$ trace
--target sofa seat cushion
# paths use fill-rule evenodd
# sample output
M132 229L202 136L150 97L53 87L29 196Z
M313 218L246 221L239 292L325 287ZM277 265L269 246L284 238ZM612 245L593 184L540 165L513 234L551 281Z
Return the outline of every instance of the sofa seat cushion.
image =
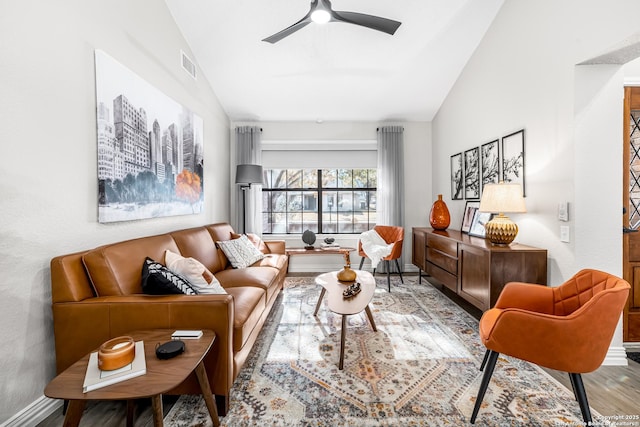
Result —
M252 267L272 267L281 270L285 267L288 260L288 256L286 255L276 254L270 253L265 255L265 257L252 265Z
M267 267L253 266L243 269L228 269L218 273L216 276L219 280L221 284L228 292L230 288L237 287L259 287L267 292L267 301L270 301L279 291L281 283L278 276L280 271L272 267Z
M233 338L233 352L241 350L251 333L259 322L261 317L265 310L267 302L265 290L257 287L246 286L242 287L237 287L227 288L227 293L233 296L234 313Z
M243 287L247 286L252 287L257 287L266 290L272 286L276 278L278 272L275 268L267 267L249 267L242 269L228 269L217 273L216 276L222 286L227 290L233 287Z

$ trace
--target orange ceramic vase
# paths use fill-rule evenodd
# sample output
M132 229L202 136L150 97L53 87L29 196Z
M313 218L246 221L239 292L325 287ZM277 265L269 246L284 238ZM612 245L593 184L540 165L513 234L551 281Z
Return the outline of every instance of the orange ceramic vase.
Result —
M442 195L438 195L438 200L435 201L430 212L429 218L430 224L433 229L440 230L445 230L450 224L450 214L446 204L442 199Z

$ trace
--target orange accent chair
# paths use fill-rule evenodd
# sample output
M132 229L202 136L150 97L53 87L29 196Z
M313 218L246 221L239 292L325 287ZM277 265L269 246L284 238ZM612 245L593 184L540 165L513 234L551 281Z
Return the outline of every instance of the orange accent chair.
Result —
M390 254L382 259L386 265L388 289L390 293L390 261L394 260L400 276L401 283L403 283L402 272L398 260L402 253L404 234L404 228L399 226L377 225L373 228L387 244L393 243L394 245ZM361 271L365 258L368 258L363 250L360 240L358 243L358 251L361 258L359 269ZM373 273L375 276L375 268Z
M618 277L598 270L585 269L580 271L570 279L555 289L538 285L515 282L508 283L502 291L494 307L483 314L479 326L480 337L487 350L480 370L485 369L470 422L474 423L500 353L520 359L548 368L569 373L570 380L585 423L592 422L589 406L581 375L596 370L604 360L630 291L630 283Z

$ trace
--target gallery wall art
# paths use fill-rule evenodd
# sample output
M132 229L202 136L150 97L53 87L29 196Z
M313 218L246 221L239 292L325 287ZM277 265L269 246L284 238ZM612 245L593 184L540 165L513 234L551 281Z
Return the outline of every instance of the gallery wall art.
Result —
M474 147L451 156L451 200L480 200L484 186L488 184L496 184L501 181L521 184L525 197L525 130L521 129L505 136L485 143L478 147Z
M203 120L187 108L173 100L103 51L95 50L98 171L98 221L104 223L201 213L203 202Z
M523 191L523 196L526 196L525 185L525 131L523 129L506 136L502 138L502 180L506 183L517 183L521 184Z
M480 173L479 152L479 148L476 147L464 152L465 199L478 199L480 196Z
M497 139L484 144L480 147L482 176L482 185L498 183L499 181L500 166L499 155L499 148L498 141Z
M464 182L463 179L463 164L462 153L458 153L450 157L452 158L450 159L451 173L451 196L452 200L459 200L463 199Z

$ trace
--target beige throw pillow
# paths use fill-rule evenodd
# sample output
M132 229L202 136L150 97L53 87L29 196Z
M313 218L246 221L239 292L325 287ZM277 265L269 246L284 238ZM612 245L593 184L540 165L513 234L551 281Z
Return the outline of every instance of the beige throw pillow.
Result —
M226 256L233 268L245 268L264 258L264 254L257 249L248 239L246 235L241 235L239 238L226 241L218 241L216 242Z
M184 278L196 289L199 294L226 294L226 292L215 277L202 263L191 257L187 258L166 249L165 256L165 263L166 267Z

